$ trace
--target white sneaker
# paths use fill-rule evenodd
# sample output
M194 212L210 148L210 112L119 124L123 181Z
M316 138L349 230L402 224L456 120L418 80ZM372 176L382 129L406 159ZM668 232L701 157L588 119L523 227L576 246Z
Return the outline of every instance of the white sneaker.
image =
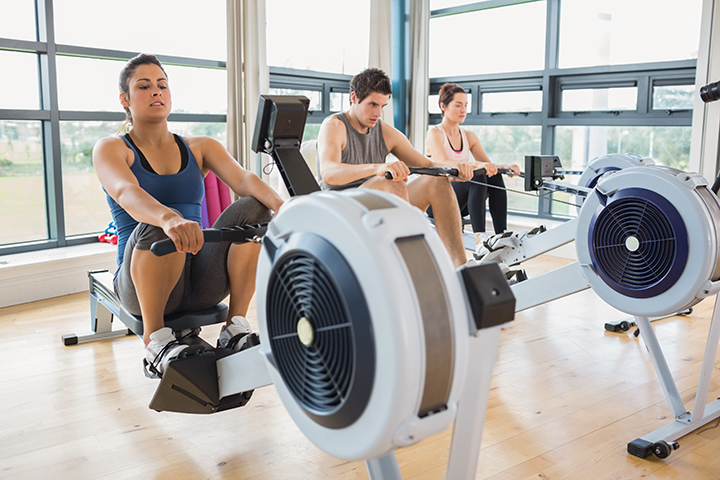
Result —
M146 356L144 360L145 370L146 375L152 378L161 378L170 360L177 358L180 353L189 346L181 344L180 345L170 327L164 327L150 334L150 342L146 347Z
M184 329L173 332L177 340L182 340L191 337L195 336L199 336L201 332L201 327L196 327L194 328Z
M462 266L467 267L471 267L476 266L480 264L475 258L471 258L467 260L467 262Z
M486 232L476 232L475 234L476 244L476 248L474 257L477 259L480 259L488 253L485 243L490 237L488 236Z
M484 241L488 239L489 235L485 232L476 232L474 233L476 244L476 245L480 245L484 243Z
M222 327L217 343L218 348L230 348L236 351L240 351L246 342L248 334L252 333L252 330L246 318L242 316L234 316L231 320L231 324Z

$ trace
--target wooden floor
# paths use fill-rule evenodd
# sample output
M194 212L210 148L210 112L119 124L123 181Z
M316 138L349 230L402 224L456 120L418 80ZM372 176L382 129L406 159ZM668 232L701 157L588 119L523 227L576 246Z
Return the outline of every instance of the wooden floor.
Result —
M86 333L89 322L89 304L86 293L64 297L0 309L0 478L40 479L129 478L186 479L367 479L364 463L340 461L321 452L304 437L286 412L273 387L258 389L246 407L210 416L195 416L153 412L147 406L157 383L144 377L141 369L142 345L134 336L64 348L59 339L63 333ZM680 440L681 448L664 461L654 458L642 460L626 454L626 443L668 423L669 410L642 342L631 335L604 332L603 322L624 318L623 314L604 304L591 290L518 314L512 325L502 331L478 469L477 479L720 479L720 430L717 420ZM707 300L696 306L691 317L675 317L653 323L686 403L691 409L713 303ZM398 452L398 460L405 479L444 479L450 431ZM526 266L531 277L567 261L545 256ZM710 399L720 396L720 378L712 380ZM218 328L206 328L203 335L214 342Z

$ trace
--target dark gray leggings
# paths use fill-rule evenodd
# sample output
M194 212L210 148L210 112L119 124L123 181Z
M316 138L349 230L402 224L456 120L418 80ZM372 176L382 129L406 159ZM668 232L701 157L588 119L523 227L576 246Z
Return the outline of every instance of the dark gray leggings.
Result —
M230 288L227 267L227 259L230 243L206 243L197 255L188 255L180 278L171 293L165 308L165 315L175 312L199 310L212 307L230 294ZM133 249L149 250L151 245L156 241L168 238L160 227L139 223L128 239L125 250L124 260L115 278L115 290L124 308L134 315L141 315L137 294L131 276L131 264ZM231 204L219 217L213 226L217 228L269 222L271 218L271 211L253 197L244 197Z

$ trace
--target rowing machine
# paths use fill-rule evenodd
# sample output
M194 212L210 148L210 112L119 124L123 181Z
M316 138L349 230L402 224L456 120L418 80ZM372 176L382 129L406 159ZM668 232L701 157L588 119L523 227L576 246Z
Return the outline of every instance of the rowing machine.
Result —
M576 220L575 242L578 261L511 287L516 296L518 311L589 288L610 305L633 316L649 352L674 420L669 424L628 444L628 453L643 458L652 454L664 459L678 446L676 439L720 417L720 399L705 405L720 334L720 310L717 296L692 414L686 409L651 324L651 318L671 315L689 309L699 301L720 291L720 261L718 250L720 235L720 202L702 176L655 165L645 165L610 171L601 176L585 199Z
M267 226L258 263L256 295L261 344L233 354L218 349L196 348L169 363L150 406L155 409L199 413L217 412L224 399L273 383L292 418L313 443L327 453L348 460L365 459L371 480L400 480L394 449L413 444L455 424L447 474L448 479L474 479L500 327L514 316L514 298L497 264L455 269L444 246L423 214L397 196L363 189L338 192L319 192L291 198ZM279 109L290 100L285 97L276 104ZM276 97L268 96L260 101L275 101ZM275 161L282 164L283 156L278 155ZM260 131L259 138L270 136Z

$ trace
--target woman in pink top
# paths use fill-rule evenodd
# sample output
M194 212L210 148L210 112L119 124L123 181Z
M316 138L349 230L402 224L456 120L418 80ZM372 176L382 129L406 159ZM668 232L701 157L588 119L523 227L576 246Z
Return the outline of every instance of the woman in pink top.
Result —
M476 174L473 179L478 182L495 186L501 188L494 188L462 181L457 181L452 183L463 216L470 214L472 227L476 237L476 242L481 243L485 237L486 199L489 199L489 206L495 232L502 233L507 229L507 196L502 176L497 174L497 165L491 162L475 133L460 128L460 124L464 122L467 112L467 96L462 86L450 83L442 85L439 94L439 103L443 117L441 124L430 129L426 142L427 153L436 162L442 163L457 162L471 162L474 169L485 168L488 174ZM500 167L512 169L515 175L520 173L518 165L500 165ZM432 211L427 212L432 216Z

